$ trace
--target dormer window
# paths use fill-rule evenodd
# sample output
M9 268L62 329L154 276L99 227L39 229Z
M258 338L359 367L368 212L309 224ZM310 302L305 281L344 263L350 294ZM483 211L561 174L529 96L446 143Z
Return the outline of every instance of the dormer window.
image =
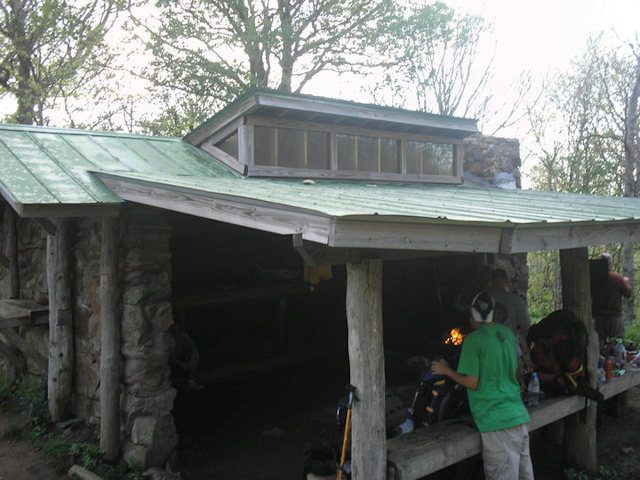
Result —
M201 128L189 135L187 139L248 176L357 179L391 181L410 181L448 183L460 183L462 178L462 138L477 132L475 121L324 99L313 97L260 91L215 116Z

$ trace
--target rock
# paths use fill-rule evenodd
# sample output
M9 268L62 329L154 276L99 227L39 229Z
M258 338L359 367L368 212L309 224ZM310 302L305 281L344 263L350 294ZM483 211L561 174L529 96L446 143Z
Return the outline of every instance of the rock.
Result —
M122 448L123 456L124 460L130 467L143 469L148 467L150 456L148 448L143 445L136 445L129 441L126 440Z
M173 452L178 442L176 430L172 415L167 415L162 417L153 417L149 416L136 418L133 423L131 438L133 443L137 445L143 445L148 448L150 465L155 466L164 465Z

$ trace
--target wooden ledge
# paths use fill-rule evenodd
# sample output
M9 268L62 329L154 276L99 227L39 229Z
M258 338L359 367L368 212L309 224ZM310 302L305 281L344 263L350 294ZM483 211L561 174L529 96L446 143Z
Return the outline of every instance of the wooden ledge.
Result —
M433 425L387 441L388 480L414 480L430 474L464 460L481 452L480 436L470 416L467 416ZM572 396L570 397L555 397L544 400L536 407L529 410L531 418L530 432L577 412L590 403L584 397ZM605 398L610 398L640 384L640 371L629 371L625 375L613 378L599 387Z
M48 305L41 305L32 300L22 300L13 299L9 300L0 300L0 329L17 327L27 325L39 325L48 323Z

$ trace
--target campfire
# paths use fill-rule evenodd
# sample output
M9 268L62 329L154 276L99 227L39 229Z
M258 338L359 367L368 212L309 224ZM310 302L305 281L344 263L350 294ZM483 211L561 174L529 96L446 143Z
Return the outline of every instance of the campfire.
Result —
M463 343L464 335L462 334L460 329L456 328L455 328L450 331L450 332L448 337L446 338L444 343L447 345L451 345L458 346L462 344Z

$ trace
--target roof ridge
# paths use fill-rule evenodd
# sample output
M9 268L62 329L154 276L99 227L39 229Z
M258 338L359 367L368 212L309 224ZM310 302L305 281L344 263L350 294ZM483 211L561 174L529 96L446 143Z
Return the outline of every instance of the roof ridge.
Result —
M125 132L113 132L96 130L92 130L76 128L67 128L20 124L0 123L0 130L21 131L31 131L45 133L58 133L72 135L103 136L110 137L133 138L151 139L160 141L183 142L183 139L179 137L157 136L131 133Z

